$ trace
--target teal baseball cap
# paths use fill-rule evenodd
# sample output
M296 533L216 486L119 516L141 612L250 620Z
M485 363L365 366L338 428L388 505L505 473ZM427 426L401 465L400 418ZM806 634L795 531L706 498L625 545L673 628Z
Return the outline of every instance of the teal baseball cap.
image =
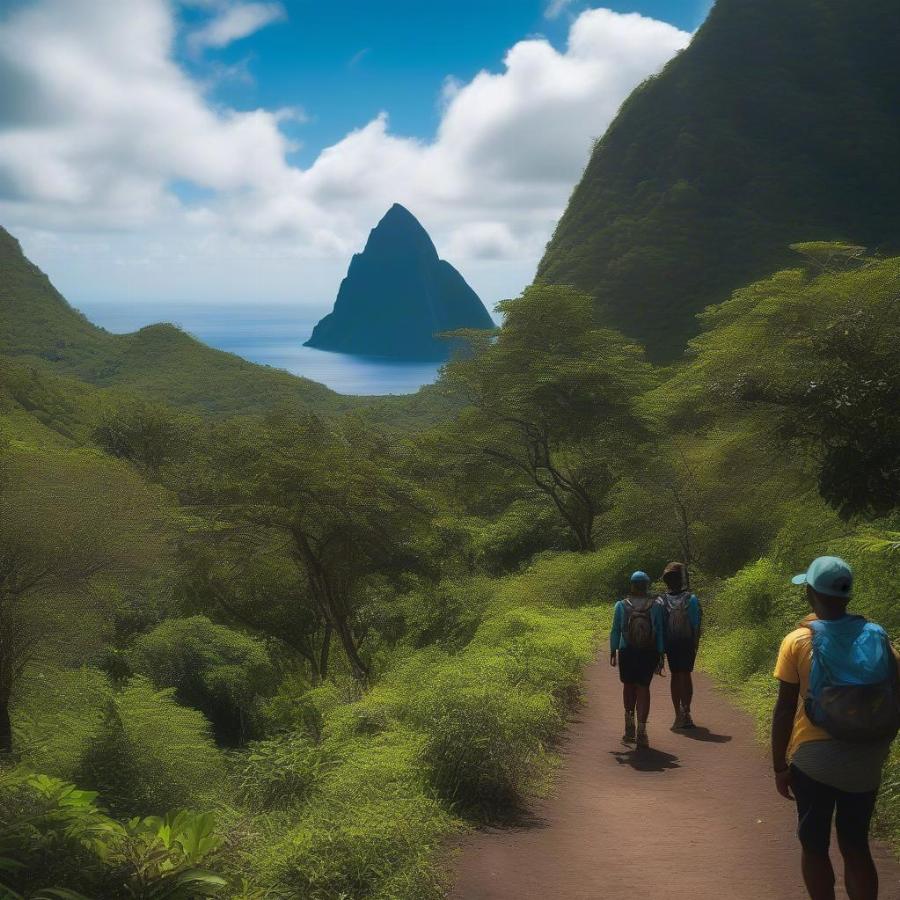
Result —
M815 592L832 597L849 597L852 589L853 581L853 575L851 567L843 559L832 556L824 556L816 559L811 563L806 573L796 575L792 580L793 584L801 585L805 584L810 586Z
M651 578L644 571L638 570L633 573L630 578L630 582L651 582Z

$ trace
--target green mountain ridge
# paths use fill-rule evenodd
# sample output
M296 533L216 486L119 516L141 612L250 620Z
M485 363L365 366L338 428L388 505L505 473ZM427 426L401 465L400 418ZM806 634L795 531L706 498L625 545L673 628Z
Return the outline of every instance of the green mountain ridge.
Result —
M98 387L126 389L145 398L216 415L256 413L284 403L319 413L336 413L351 409L381 407L386 415L409 408L414 416L422 402L403 397L389 398L343 396L315 381L242 359L238 356L206 346L172 324L155 324L126 335L113 334L95 325L68 304L44 272L26 258L17 239L0 226L0 355L32 363L58 375L72 376Z
M641 341L655 360L675 359L698 328L694 315L710 304L722 302L738 287L793 263L788 247L792 242L839 239L890 252L900 246L900 169L895 162L900 156L900 7L894 0L870 0L866 5L840 0L719 0L689 48L631 95L596 148L539 265L537 276L542 282L573 285L594 295L600 321Z

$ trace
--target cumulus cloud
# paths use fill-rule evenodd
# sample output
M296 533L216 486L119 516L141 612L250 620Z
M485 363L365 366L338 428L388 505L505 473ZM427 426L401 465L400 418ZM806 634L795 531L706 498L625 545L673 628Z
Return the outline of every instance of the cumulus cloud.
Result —
M196 52L205 48L222 48L238 40L248 37L268 25L286 18L286 11L280 2L242 2L223 6L209 22L189 35L188 42Z
M440 124L432 140L417 139L393 133L387 111L358 127L303 168L289 162L292 145L280 126L297 110L237 111L215 105L176 60L177 21L169 0L128 0L103 5L91 0L36 0L0 21L0 79L7 87L0 95L0 223L58 247L59 233L100 234L109 252L141 242L234 267L242 260L281 255L329 261L336 273L392 202L402 202L423 220L444 256L464 265L466 260L518 260L520 277L527 280L597 139L632 89L686 45L690 36L670 25L645 17L599 9L584 11L573 21L563 50L540 37L520 41L507 51L501 71L482 71L467 83L448 79L442 94ZM206 45L224 44L260 26L263 7L273 15L278 4L215 3ZM197 187L189 202L177 185ZM256 18L229 18L253 8Z

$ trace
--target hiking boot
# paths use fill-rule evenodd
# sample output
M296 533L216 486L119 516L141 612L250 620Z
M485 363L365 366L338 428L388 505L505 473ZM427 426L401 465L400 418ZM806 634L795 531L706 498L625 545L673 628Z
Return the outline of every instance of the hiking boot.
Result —
M672 728L674 730L680 730L686 727L685 722L685 714L683 710L680 710L676 715Z
M637 729L635 742L638 749L649 748L649 743L645 724L639 724Z
M622 740L623 744L633 744L636 740L636 726L633 712L630 716L626 711L625 720L625 731Z
M686 729L692 729L696 727L689 710L684 710L682 716L682 723L681 728Z

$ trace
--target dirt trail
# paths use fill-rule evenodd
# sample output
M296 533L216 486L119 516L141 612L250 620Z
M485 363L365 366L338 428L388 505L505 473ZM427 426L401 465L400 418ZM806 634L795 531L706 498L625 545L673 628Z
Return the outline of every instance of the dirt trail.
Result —
M587 671L585 703L572 723L564 746L563 763L553 796L534 805L532 820L520 827L482 831L466 838L453 862L453 900L737 900L800 900L806 896L799 873L799 854L795 836L794 806L775 794L766 754L756 742L751 718L733 707L705 676L696 677L695 718L702 727L692 732L673 732L668 679L655 680L649 732L652 750L636 752L621 745L622 721L620 684L605 652ZM885 847L875 848L884 900L900 899L900 865Z

